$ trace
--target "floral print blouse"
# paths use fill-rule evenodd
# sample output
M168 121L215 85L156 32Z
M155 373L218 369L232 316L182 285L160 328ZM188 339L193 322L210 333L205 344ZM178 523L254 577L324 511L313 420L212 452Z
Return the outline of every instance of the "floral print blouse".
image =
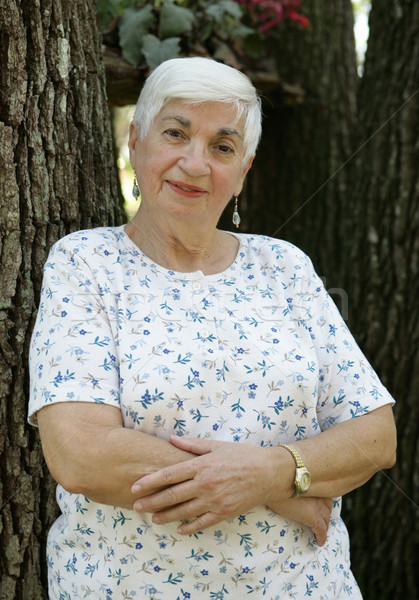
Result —
M81 231L68 235L53 246L45 266L41 300L30 351L31 385L29 420L36 425L36 410L55 402L89 402L109 404L121 409L124 426L168 439L171 434L267 446L307 439L334 425L393 402L358 347L306 255L290 243L262 236L236 235L241 245L235 260L224 272L205 276L202 272L180 273L163 268L146 257L120 227ZM340 517L341 498L335 499L326 544L318 548L310 528L284 518L263 505L192 536L178 536L175 524L158 525L151 523L151 515L96 503L81 495L71 494L58 485L56 497L62 513L49 532L47 554L50 599L139 600L222 600L243 598L275 600L312 598L318 600L362 598L350 568L348 533Z

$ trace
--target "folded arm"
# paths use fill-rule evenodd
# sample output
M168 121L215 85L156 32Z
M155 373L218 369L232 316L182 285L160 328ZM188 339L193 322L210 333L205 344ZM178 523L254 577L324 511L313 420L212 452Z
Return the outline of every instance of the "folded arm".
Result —
M167 466L191 459L193 455L176 447L165 440L136 430L123 427L120 410L109 405L78 402L64 402L50 405L41 409L37 414L38 422L45 459L55 480L69 492L82 494L96 502L132 509L136 497L131 490L133 482L138 478Z
M94 501L132 509L137 496L131 492L132 483L138 478L156 471L164 467L191 459L194 455L179 449L167 441L135 430L123 427L120 411L108 405L85 403L69 403L52 404L40 410L37 415L45 458L50 470L57 482L70 492L82 494ZM332 504L330 500L314 498L301 501L289 500L271 508L286 517L299 520L312 528L319 546L324 543Z
M120 410L108 405L70 402L50 405L38 411L38 420L45 457L53 477L68 491L82 494L94 501L126 508L154 512L153 521L162 523L188 519L179 528L179 533L190 534L247 511L257 505L264 504L285 517L298 520L312 527L319 544L324 543L331 507L330 498L342 495L364 483L378 470L394 465L396 441L391 406L385 406L368 414L335 426L313 438L294 443L312 475L312 485L306 497L289 500L294 490L295 463L288 451L280 447L264 448L242 444L172 437L171 442L123 426Z
M143 478L134 484L133 491L139 499L135 504L135 510L153 512L153 522L163 523L181 520L190 521L179 526L179 533L190 534L247 511L257 505L264 504L281 513L281 504L292 496L294 489L295 463L287 449L277 447L265 448L234 443L172 437L172 445L198 456L192 460L165 468ZM392 408L388 405L364 415L337 425L312 438L293 443L300 453L312 476L312 484L306 498L330 498L340 496L363 484L377 471L392 467L395 461L396 437Z

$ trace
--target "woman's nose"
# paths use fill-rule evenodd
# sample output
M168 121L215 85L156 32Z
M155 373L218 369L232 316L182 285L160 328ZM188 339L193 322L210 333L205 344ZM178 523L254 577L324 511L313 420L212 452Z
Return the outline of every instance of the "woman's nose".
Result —
M210 170L208 152L204 145L197 143L191 143L185 148L182 156L178 162L179 166L189 175L195 177L209 174Z

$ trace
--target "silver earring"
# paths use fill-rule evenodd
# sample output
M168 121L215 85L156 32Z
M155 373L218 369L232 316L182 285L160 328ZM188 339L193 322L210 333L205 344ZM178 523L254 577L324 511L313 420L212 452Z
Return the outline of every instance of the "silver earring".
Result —
M235 203L232 219L233 224L238 228L241 220L238 211L238 197L236 196L234 197Z
M140 191L139 187L137 183L136 177L134 177L133 187L132 190L132 194L136 201L138 199L140 195Z

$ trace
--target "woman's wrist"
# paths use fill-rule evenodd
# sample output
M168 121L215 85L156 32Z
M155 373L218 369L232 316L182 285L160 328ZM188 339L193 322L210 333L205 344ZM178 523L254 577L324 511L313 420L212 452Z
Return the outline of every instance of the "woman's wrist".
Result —
M271 490L267 504L268 505L280 503L285 501L292 497L295 492L295 463L290 453L284 448L277 446L266 448L270 456L271 470L270 468L271 478Z

